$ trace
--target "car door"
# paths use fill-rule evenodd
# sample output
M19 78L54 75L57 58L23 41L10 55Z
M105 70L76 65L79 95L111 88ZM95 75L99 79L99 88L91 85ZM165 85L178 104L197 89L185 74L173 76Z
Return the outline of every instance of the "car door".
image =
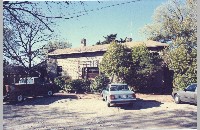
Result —
M46 88L44 82L39 78L35 78L35 84L34 82L35 88L35 94L38 95L42 95L46 92Z
M196 89L194 95L194 99L195 97L194 103L198 104L197 103L197 86L196 84Z
M24 80L24 84L21 84L22 88L21 86L21 90L23 91L24 96L28 96L26 97L31 96L32 96L34 92L34 85L32 84L33 80L31 78L27 77L28 78Z
M194 103L195 101L195 94L197 94L196 90L195 92L197 85L198 84L193 84L189 86L185 89L184 95L183 95L186 102Z

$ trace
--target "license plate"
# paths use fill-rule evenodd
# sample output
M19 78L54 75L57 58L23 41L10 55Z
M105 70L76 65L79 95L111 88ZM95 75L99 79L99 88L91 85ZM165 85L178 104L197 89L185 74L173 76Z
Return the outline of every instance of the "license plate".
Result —
M127 96L126 95L122 95L122 98L126 98Z

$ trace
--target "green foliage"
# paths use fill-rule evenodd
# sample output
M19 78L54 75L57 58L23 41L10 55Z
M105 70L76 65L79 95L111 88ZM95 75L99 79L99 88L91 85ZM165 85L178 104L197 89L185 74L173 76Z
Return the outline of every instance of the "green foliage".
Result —
M171 51L167 50L168 53L167 54L163 56L166 60L169 66L169 68L173 69L174 73L174 77L173 84L175 88L175 89L180 90L184 89L185 87L191 83L196 83L197 81L197 50L193 48L189 54L187 48L183 45L181 45L177 48L175 48L172 50Z
M67 86L68 86L71 81L71 77L67 76L60 76L58 77L57 77L54 79L54 83L60 87L62 89L63 89Z
M192 77L195 76L190 73L186 73L182 75L181 74L177 74L174 79L173 84L174 82L174 86L176 86L175 89L176 90L183 90L187 86L192 83L197 83L196 77Z
M117 34L111 34L109 35L108 35L104 37L106 39L102 42L100 42L100 41L96 43L96 45L109 44L114 41L115 41L115 40L117 36Z
M91 90L90 86L91 84L91 80L87 79L84 79L83 82L84 82L83 87L82 87L85 92L90 92Z
M90 85L91 81L89 80L79 79L75 79L77 80L72 80L67 87L69 87L67 88L71 90L69 91L74 91L78 93L81 93L90 91Z
M59 86L60 88L65 90L69 92L73 92L71 91L79 93L88 92L90 91L90 87L91 81L87 79L86 80L84 79L80 79L72 80L71 77L67 76L58 76L60 77L56 77L54 80L55 84Z
M197 82L197 0L187 1L182 1L172 0L157 8L153 17L154 17L154 21L153 23L148 25L144 27L145 32L149 38L156 40L171 41L169 48L165 49L163 57L164 59L168 65L170 69L174 70L174 76L173 85L177 90L185 88L188 84L192 83Z
M99 91L106 87L110 81L109 78L104 75L98 75L100 76L96 76L94 81L93 81L91 85L91 89L94 91Z
M151 80L153 76L153 74L157 72L160 68L159 69L160 64L159 64L162 60L158 57L151 54L146 46L142 45L142 46L133 47L132 50L132 63L133 61L132 70L132 75L128 77L131 78L129 77L133 77L132 80L129 80L129 84L132 86L135 86L139 88L137 89L141 89L143 87L149 87L150 83L151 85Z
M100 71L104 73L109 76L116 76L117 78L117 82L121 81L125 81L126 77L126 75L129 75L131 68L131 66L132 60L130 52L132 51L125 46L121 44L118 44L114 42L112 43L111 43L107 51L104 55L102 60L100 64Z
M109 76L116 76L117 78L118 79L114 82L124 82L131 86L137 88L135 89L140 89L145 87L149 87L151 85L152 79L154 75L160 69L162 59L158 56L155 56L149 52L148 48L144 45L135 47L131 49L129 49L125 46L116 43L112 43L109 47L102 60L100 68L101 72L102 72Z
M158 41L171 41L179 37L188 38L196 39L197 23L197 1L193 0L189 2L189 0L184 1L178 0L170 0L168 1L157 8L156 9L153 16L153 23L146 25L143 29L143 31L147 36L150 39ZM195 45L195 42L191 43Z

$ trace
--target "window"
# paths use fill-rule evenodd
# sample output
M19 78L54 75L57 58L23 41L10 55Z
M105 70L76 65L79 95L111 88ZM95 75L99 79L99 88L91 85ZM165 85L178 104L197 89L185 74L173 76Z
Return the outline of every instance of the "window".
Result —
M42 84L42 82L40 78L35 78L34 80L35 84Z
M110 91L117 91L128 90L128 86L126 85L111 85Z
M197 85L198 84L193 84L189 86L186 90L187 91L195 92Z
M28 81L27 79L27 84L33 84L33 79L29 79Z
M117 87L116 86L112 86L110 89L110 91L118 91Z
M95 78L98 74L99 76L99 68L95 67L83 67L82 70L82 78Z

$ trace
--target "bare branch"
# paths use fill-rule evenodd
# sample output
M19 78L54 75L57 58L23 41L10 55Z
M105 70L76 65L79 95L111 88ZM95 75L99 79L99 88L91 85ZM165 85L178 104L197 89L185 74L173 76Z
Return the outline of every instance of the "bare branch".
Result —
M20 41L22 44L22 46L27 53L28 47L27 49L27 45L24 41L22 37L22 33L18 26L17 25L17 30L20 40Z
M36 18L48 28L48 31L49 29L52 33L54 31L46 24L48 23L45 23L42 19L42 18L38 17L43 15L41 15L32 13L32 11L27 10L23 8L9 8L14 10L17 11L15 10L20 10L24 12L26 12L30 14L34 17Z

